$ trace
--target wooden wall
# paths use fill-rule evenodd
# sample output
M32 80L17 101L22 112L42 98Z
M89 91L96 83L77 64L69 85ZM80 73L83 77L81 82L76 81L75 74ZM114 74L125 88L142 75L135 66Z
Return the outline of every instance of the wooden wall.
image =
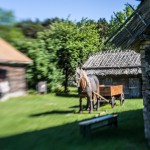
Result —
M145 136L148 141L149 147L150 145L150 40L146 41L143 41L140 46L141 59L142 67L142 78L143 82L142 87L143 103L144 104L143 113L144 125L145 129L144 127Z
M142 81L141 77L133 77L129 76L123 77L117 76L119 77L99 77L100 85L104 84L107 85L123 85L124 95L125 93L125 98L141 98L142 96L141 87L142 89L141 85L142 87Z
M20 91L26 91L27 87L26 78L26 68L25 66L11 65L1 65L0 63L0 82L7 81L8 81L9 85L10 88L9 93L14 93Z

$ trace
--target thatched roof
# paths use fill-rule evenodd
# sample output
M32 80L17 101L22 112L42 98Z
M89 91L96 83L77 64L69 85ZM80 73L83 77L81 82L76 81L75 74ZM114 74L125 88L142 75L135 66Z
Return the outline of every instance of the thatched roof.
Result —
M104 76L107 75L137 75L141 74L141 67L140 54L130 50L126 51L112 51L100 52L94 55L90 56L88 60L85 63L82 68L85 70L86 70L87 74L92 74Z
M32 60L16 49L4 40L1 38L0 39L0 63L8 63L10 64L14 63L21 64L27 64L32 63Z
M141 41L145 39L150 32L150 0L144 0L138 7L134 12L120 27L107 41L106 43L109 41L117 46L117 47L126 48L126 49L131 48L139 47Z

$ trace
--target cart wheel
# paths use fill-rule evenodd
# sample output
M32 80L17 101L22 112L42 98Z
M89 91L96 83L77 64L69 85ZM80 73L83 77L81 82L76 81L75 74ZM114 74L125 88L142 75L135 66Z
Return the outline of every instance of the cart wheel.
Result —
M120 97L120 105L123 105L125 100L124 97L124 93L122 93Z
M111 106L113 109L116 103L115 102L115 97L113 95L111 98Z

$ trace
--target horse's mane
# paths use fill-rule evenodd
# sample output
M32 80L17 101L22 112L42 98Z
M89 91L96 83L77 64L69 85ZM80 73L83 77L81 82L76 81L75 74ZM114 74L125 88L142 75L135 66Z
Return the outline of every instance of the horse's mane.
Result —
M91 88L91 84L89 79L85 71L81 69L82 76L84 77L86 81L88 86Z
M91 84L89 79L86 73L83 69L76 68L76 73L80 74L80 76L84 78L86 81L87 85L91 88Z

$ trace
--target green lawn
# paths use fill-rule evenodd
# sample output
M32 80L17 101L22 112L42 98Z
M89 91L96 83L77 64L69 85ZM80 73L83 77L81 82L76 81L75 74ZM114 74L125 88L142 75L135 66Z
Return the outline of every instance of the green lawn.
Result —
M23 97L13 98L8 101L4 102L0 102L0 150L66 150L148 150L147 143L144 137L143 116L142 112L143 104L142 99L138 99L126 100L124 106L120 106L118 100L116 106L113 110L109 104L101 106L100 111L94 111L91 115L86 111L83 112L83 114L78 114L79 104L78 97L68 96L56 96L53 94L49 94L47 95L30 95ZM118 128L108 127L102 129L95 134L92 135L91 138L83 138L79 133L79 128L78 123L79 121L97 116L97 114L102 115L100 116L111 113L118 113L119 115L118 122L119 124ZM85 99L84 102L85 105Z

